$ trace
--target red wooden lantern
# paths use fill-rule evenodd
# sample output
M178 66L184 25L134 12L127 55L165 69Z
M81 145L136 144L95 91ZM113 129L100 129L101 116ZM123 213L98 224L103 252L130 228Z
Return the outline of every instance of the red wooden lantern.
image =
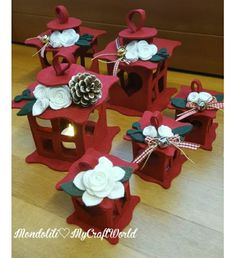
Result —
M87 148L92 147L105 153L110 151L113 137L119 132L120 127L108 127L106 117L105 101L107 100L110 87L117 81L116 77L105 75L101 75L91 72L102 82L102 96L95 105L87 107L83 107L73 104L66 108L55 110L48 108L45 112L38 116L33 116L30 111L27 115L32 134L35 142L36 150L26 158L26 162L31 163L39 163L44 164L53 169L60 171L67 171L73 162L82 156ZM39 72L37 76L37 81L31 84L28 89L32 93L35 87L39 84L49 87L61 86L67 84L73 75L85 72L85 68L76 64L72 64L73 60L71 53L58 53L53 60L53 66L48 67ZM13 101L13 108L22 108L27 102L28 97L23 95L21 96L23 100L18 102ZM68 63L60 63L59 58L63 59ZM74 133L68 133L72 125ZM47 126L41 125L43 121L47 123Z
M148 146L146 143L147 136L145 134L145 128L149 127L159 128L156 130L155 128L153 133L156 133L151 137L156 137L161 127L163 128L168 127L167 131L168 130L172 131L173 134L183 137L192 129L192 125L188 123L177 122L174 120L165 116L162 116L159 111L154 112L146 111L140 120L132 125L132 129L128 130L124 138L125 139L132 142L134 162L139 164L138 169L134 172L142 178L147 181L159 184L165 188L169 188L173 179L180 173L183 163L187 160L186 156L181 154L180 148L187 144L179 140L175 141L173 136L172 144L166 144L167 141L162 136L158 139L163 142L155 147L153 145L154 141L150 141ZM191 146L191 143L186 143L190 146ZM199 146L194 146L196 148L195 149Z
M162 110L166 108L170 98L176 91L176 88L167 88L167 78L168 60L166 56L171 56L175 48L182 44L178 41L174 41L166 39L156 38L157 30L153 28L144 27L145 17L145 11L141 9L136 9L129 12L126 19L128 28L119 33L118 38L119 46L117 45L117 41L110 42L103 51L96 53L93 65L99 61L107 63L107 68L109 75L116 71L119 78L119 83L112 87L110 94L110 99L108 102L108 107L127 115L141 115L146 110ZM150 44L154 44L159 50L153 59L144 61L140 59L134 62L130 62L124 58L120 62L120 57L126 50L125 45L134 40L136 41L145 40ZM134 23L133 19L134 15L138 15L140 20L138 25ZM161 53L165 54L166 57L161 56Z
M69 29L73 29L82 36L83 35L89 35L93 37L89 39L89 44L85 44L83 39L80 45L74 45L66 47L67 50L71 52L74 55L76 63L78 57L80 57L80 62L82 66L85 66L85 57L92 57L97 50L98 38L106 33L107 31L94 29L82 26L80 26L82 22L81 20L76 18L70 17L68 11L66 7L62 5L58 5L55 9L56 14L57 18L49 22L48 22L47 26L48 30L39 34L39 36L25 40L25 44L28 45L33 46L37 49L38 55L42 68L44 68L50 65L47 56L47 52L52 53L53 57L60 51L63 47L54 48L48 45L44 50L44 54L42 55L40 50L44 47L46 42L39 38L41 37L50 36L52 32L57 31L61 31Z
M191 132L185 136L185 140L193 142L200 144L201 148L212 151L212 144L216 137L216 129L219 124L214 122L218 108L223 108L223 94L219 92L214 91L204 90L200 81L198 80L194 80L191 82L191 86L181 86L180 92L171 100L171 104L169 106L170 109L175 109L176 113L176 119L193 124L193 128ZM207 108L198 109L191 111L191 109L186 107L187 99L191 92L195 92L198 93L203 92L210 93L213 97L216 103L212 100L212 102L207 105ZM183 115L183 112L186 112L186 115Z
M92 235L91 228L96 232L101 232L105 233L107 229L111 230L104 238L113 244L118 243L119 237L114 235L112 236L112 230L119 231L120 232L130 223L134 209L137 204L140 200L140 197L131 195L130 190L129 181L128 179L123 182L124 188L124 195L122 198L114 199L110 199L106 196L98 205L92 206L86 206L81 197L80 197L82 193L76 188L73 182L74 178L81 172L93 169L97 165L99 157L104 156L112 162L114 166L120 166L130 171L134 170L136 168L136 164L126 162L114 156L107 154L104 155L98 152L93 149L89 149L81 158L72 164L67 175L56 185L57 190L63 190L71 195L75 211L67 218L67 223L77 225Z

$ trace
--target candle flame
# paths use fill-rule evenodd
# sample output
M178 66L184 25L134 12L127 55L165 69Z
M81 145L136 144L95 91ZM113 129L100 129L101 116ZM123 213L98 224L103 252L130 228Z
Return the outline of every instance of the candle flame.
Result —
M73 137L75 135L74 128L70 123L67 128L65 128L62 132L63 135Z

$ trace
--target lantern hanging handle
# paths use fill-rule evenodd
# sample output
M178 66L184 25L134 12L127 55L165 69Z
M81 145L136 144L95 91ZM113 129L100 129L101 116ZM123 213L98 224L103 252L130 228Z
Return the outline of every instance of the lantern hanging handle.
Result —
M62 5L57 5L59 6L56 6L55 10L57 18L58 18L60 24L64 24L68 22L68 19L69 15L68 11L66 7Z
M97 158L93 155L88 153L82 157L79 161L77 168L81 171L84 171L92 169L97 165Z
M126 23L128 27L131 31L132 32L136 32L141 29L144 25L146 18L145 10L141 9L134 9L130 11L129 11L126 17ZM139 14L139 24L137 25L133 20L133 16L137 14L138 16Z
M61 50L55 55L53 59L52 64L55 70L57 76L64 75L65 71L69 69L72 63L75 63L75 60L73 55L69 52ZM62 59L62 62L60 62L60 59Z
M159 127L162 123L162 118L163 120L161 113L158 111L154 112L154 113L150 120L151 124L152 125L156 127Z
M201 92L203 88L202 87L201 81L197 79L194 79L191 83L191 91L196 92L194 91L198 92Z

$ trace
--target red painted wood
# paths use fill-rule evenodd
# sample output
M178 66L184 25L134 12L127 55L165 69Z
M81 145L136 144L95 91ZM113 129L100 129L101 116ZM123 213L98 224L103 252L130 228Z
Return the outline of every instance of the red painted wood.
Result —
M95 232L103 232L107 228L113 229L117 229L121 232L131 221L135 206L140 202L140 197L131 195L130 190L129 181L124 182L125 192L125 196L119 199L113 200L106 198L98 205L93 207L86 207L83 202L81 198L72 197L72 201L74 206L74 211L67 219L67 223L77 225L83 229L84 231L88 231L89 229L93 228ZM57 190L61 190L60 187L62 183L68 182L73 180L76 175L82 171L85 171L94 167L98 162L99 157L104 156L111 160L115 166L128 166L134 169L137 168L135 164L124 161L116 157L111 155L98 152L93 149L88 149L84 155L80 159L73 163L69 170L68 174L62 180L57 183L56 188ZM117 244L119 240L117 236L113 238L111 236L107 236L105 239L109 241L112 244Z
M187 160L184 155L181 154L180 150L175 147L171 145L165 148L156 148L150 156L147 162L144 167L143 165L145 161L142 161L139 165L138 169L135 170L135 174L139 175L144 180L158 184L165 188L169 188L173 179L180 174L183 163ZM154 112L146 111L140 119L139 122L143 130L146 126L153 125L153 118L157 118L158 126L163 125L169 126L172 129L182 126L191 124L183 122L178 122L173 119L169 118L165 116L161 115L159 111ZM139 156L147 147L147 144L143 143L136 142L127 135L125 135L124 139L132 142L133 160Z
M27 162L32 163L40 163L59 171L65 171L70 167L72 163L84 154L86 149L92 147L102 152L107 153L110 151L112 144L112 140L116 134L120 131L120 127L109 127L107 124L105 103L109 95L109 91L113 84L117 82L117 77L97 74L93 72L90 72L99 78L102 83L102 97L95 105L85 108L80 107L75 104L73 104L67 108L56 110L49 108L37 118L51 121L52 127L50 128L41 126L37 123L36 118L30 114L28 116L29 123L36 147L36 151L29 155L26 159ZM39 73L40 82L48 82L45 86L52 87L66 81L66 85L69 79L68 74L71 76L79 72L84 72L85 70L82 66L73 64L65 71L64 75L56 75L55 70L52 74L53 67L46 68ZM69 123L73 125L75 129L75 133L74 137L68 137L61 135L62 130L67 127ZM89 115L96 110L98 111L99 119L95 122L89 121ZM62 146L62 142L73 142L77 148L74 149L67 149ZM22 108L27 103L25 100L17 103L13 101L12 106L14 108ZM34 88L38 85L39 81L37 81L29 85L30 92L33 92Z
M65 47L57 48L47 47L45 51L44 57L41 56L39 51L38 55L42 68L49 66L51 65L47 58L47 53L51 53L55 55L62 50L66 49L66 51L71 53L74 57L74 64L77 60L79 56L81 60L81 65L85 66L85 57L93 57L94 53L96 53L97 49L98 42L98 38L107 33L106 31L89 28L80 26L81 20L76 18L70 17L67 10L65 6L57 6L55 10L58 17L54 20L51 21L47 24L48 30L39 34L40 36L47 35L49 36L54 30L62 30L74 28L80 35L82 35L87 33L93 35L93 38L89 47L83 47L75 45L69 47ZM44 45L35 35L35 38L26 39L25 44L35 47L37 49L35 52L40 50ZM94 71L99 71L94 67L93 67Z
M110 99L108 102L108 107L126 115L137 116L142 115L145 110L155 111L156 110L164 110L167 106L172 95L176 92L176 88L167 88L167 78L168 60L158 63L147 61L138 60L138 61L130 64L120 63L119 67L120 71L118 72L119 82L110 90ZM159 49L165 47L171 57L175 48L181 44L180 42L171 40L154 38L153 43L157 45ZM115 41L111 41L104 50L97 53L94 55L97 56L109 53L115 53L117 52ZM136 77L138 77L141 83L139 89L135 89L137 83L129 81L129 85L125 80L125 72L129 77L131 73ZM106 55L98 58L107 61L113 61L117 59L117 56L113 55ZM112 74L114 64L107 64L107 69L109 74ZM132 93L128 94L128 89L131 89ZM93 62L97 62L96 58Z
M215 123L216 114L217 110L206 110L199 112L188 117L181 121L186 122L193 124L193 129L190 133L186 135L185 140L188 141L200 144L202 149L211 151L213 142L216 138L216 128L218 127L218 123ZM200 81L194 79L190 86L181 86L180 90L174 98L179 98L186 99L189 93L194 90L198 92L204 91L214 95L223 93L211 90L203 89ZM187 110L188 109L177 108L169 103L168 107L171 109L175 109L175 116Z

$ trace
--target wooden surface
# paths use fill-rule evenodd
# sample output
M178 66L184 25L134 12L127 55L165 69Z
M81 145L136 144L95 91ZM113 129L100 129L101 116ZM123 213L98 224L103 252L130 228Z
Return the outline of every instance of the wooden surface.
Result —
M137 176L133 175L131 179L131 193L141 196L141 201L137 206L132 220L126 231L130 228L138 228L136 239L121 239L118 245L112 246L108 242L97 239L87 239L83 241L79 239L60 238L56 239L13 239L13 258L41 258L48 257L52 258L103 257L134 257L187 258L223 258L223 112L218 112L217 120L219 124L217 131L217 138L214 143L212 153L202 150L196 151L185 151L196 164L185 162L181 174L174 180L171 188L166 190L157 185L145 182ZM12 176L13 188L13 224L12 231L15 232L19 228L24 228L28 231L38 231L42 227L45 231L49 228L68 228L73 231L76 227L72 225L68 225L65 220L71 213L73 209L69 196L62 192L57 192L54 187L57 181L64 177L65 173L57 172L50 169L43 165L26 164L24 158L34 150L34 145L26 117L17 117L14 109L12 115L13 152L12 161L13 172ZM32 58L33 48L13 44L13 79L12 96L18 95L30 83L35 79L36 74L40 69L39 63L36 57ZM137 118L124 116L114 111L108 111L108 122L112 125L119 125L122 130L114 139L112 153L126 160L131 160L131 145L122 139L123 134ZM179 87L180 84L189 84L192 79L196 78L200 79L205 88L223 91L223 79L173 72L169 72L168 82L170 86ZM171 111L165 111L169 116L173 115Z
M196 0L198 1L188 0L175 1L167 0L152 0L148 1L136 0L135 1L127 0L124 2L120 1L98 0L89 1L79 0L75 1L61 0L58 4L64 4L68 9L71 16L79 18L83 21L83 25L99 29L105 29L108 33L100 41L100 48L103 49L106 44L116 38L119 31L125 27L125 17L128 11L132 9L141 8L145 9L147 15L146 26L157 28L159 30L158 37L162 37L174 40L182 41L182 46L178 48L170 62L170 67L185 70L212 74L223 75L223 0ZM23 42L27 38L35 36L45 30L47 22L55 18L54 9L58 2L57 0L43 0L39 1L23 0L14 0L12 21L13 29L13 42Z

